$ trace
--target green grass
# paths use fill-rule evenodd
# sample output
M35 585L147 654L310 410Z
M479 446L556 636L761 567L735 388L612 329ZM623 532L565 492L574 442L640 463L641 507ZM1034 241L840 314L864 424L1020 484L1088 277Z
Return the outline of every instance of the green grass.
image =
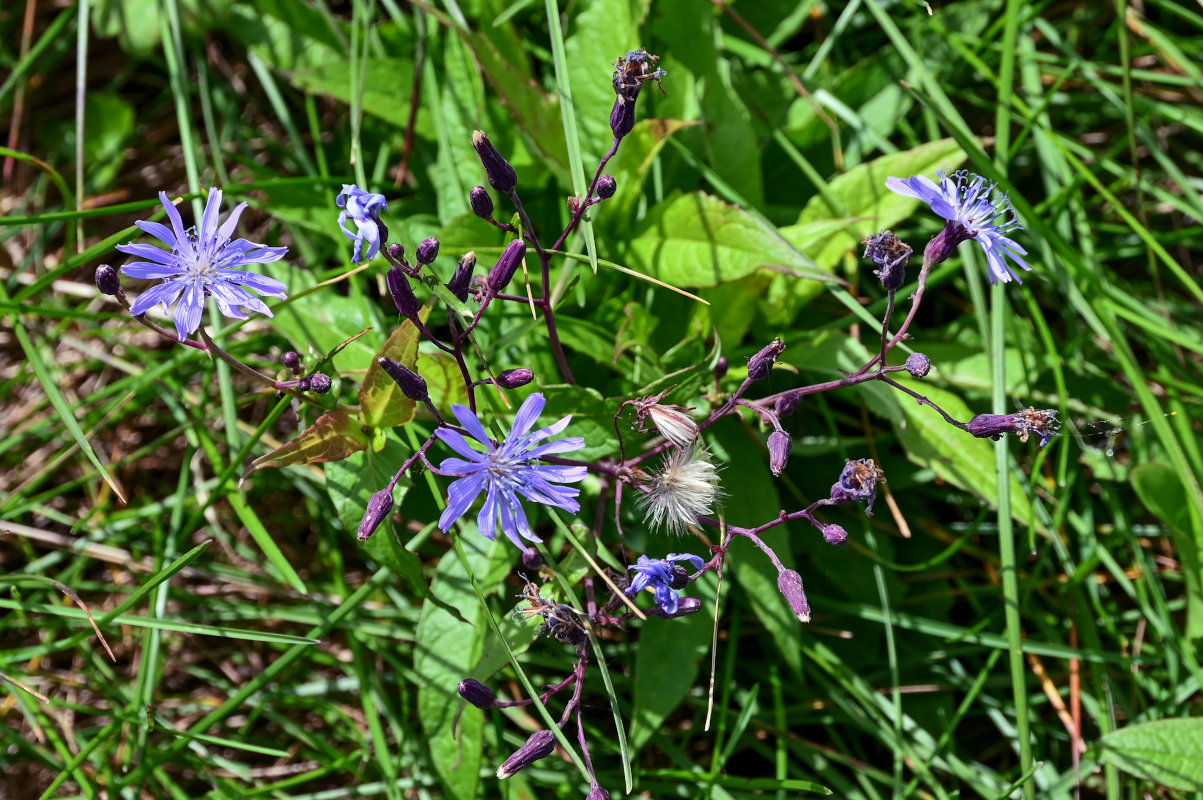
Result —
M880 383L810 397L786 423L795 445L785 474L772 479L756 418L728 418L706 433L722 472L726 519L750 527L826 496L846 458L874 457L888 476L872 519L852 505L823 516L850 531L848 547L829 548L809 525L791 523L765 537L804 581L814 618L804 625L791 614L760 551L737 540L722 574L689 586L703 611L671 622L651 618L597 634L584 690L583 722L601 786L648 797L1039 798L1203 796L1203 734L1179 719L1201 717L1199 640L1203 635L1203 396L1200 265L1203 261L1203 11L1191 4L913 3L721 2L311 3L297 1L92 3L62 7L19 4L0 13L0 120L10 132L0 156L0 702L0 795L7 797L585 797L578 742L501 783L495 767L564 707L563 693L539 709L463 710L454 686L473 676L513 700L571 672L572 649L511 618L523 568L511 544L436 529L448 482L428 473L400 482L397 511L365 547L354 538L366 501L433 428L424 413L345 460L245 471L339 402L354 405L369 362L398 325L378 261L353 276L333 197L346 182L388 195L390 238L408 249L437 234L442 280L469 249L487 270L506 238L470 213L467 190L484 180L469 137L482 128L515 165L524 209L549 246L609 145L613 59L639 45L660 56L666 94L645 86L635 128L608 167L619 187L552 261L557 323L581 390L561 386L544 325L516 304L491 310L477 333L473 364L533 368L555 414L573 414L595 457L611 454L617 402L677 385L669 401L708 409L708 366L722 351L737 381L746 359L777 335L789 346L757 397L854 371L875 349L886 296L860 256L859 237L889 227L921 252L937 218L884 190L884 178L964 166L1011 192L1032 266L1021 285L987 286L982 255L968 245L934 271L906 348L931 356L935 371L916 387L958 417L1055 407L1066 424L1052 445L974 440ZM327 361L336 389L313 406L279 398L223 363L154 335L93 288L95 266L123 262L114 245L144 238L131 223L160 214L159 189L195 213L211 184L250 204L240 234L291 250L270 272L291 287L272 319L207 320L230 353L273 377L287 349L314 365L348 337L372 329ZM582 598L586 559L619 564L611 505L592 534L601 486L588 482L579 519L538 517L564 595ZM623 526L631 553L705 552L702 542L652 535L626 505ZM425 372L439 406L462 401L450 379ZM699 294L705 305L631 272ZM905 314L915 275L897 298Z

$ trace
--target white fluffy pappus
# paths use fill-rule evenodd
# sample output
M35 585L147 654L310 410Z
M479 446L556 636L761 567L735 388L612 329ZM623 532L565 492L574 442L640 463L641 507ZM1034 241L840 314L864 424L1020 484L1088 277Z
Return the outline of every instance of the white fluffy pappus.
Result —
M643 484L644 491L637 497L637 502L652 529L666 529L672 533L679 533L694 525L698 516L712 514L714 505L720 493L718 469L709 459L709 453L702 448L680 449L672 446L665 456L659 471L651 475Z

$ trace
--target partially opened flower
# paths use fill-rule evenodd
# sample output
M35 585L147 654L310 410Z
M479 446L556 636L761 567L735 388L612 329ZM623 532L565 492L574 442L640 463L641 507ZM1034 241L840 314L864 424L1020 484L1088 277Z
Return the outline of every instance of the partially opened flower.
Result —
M242 269L248 265L272 263L284 257L287 247L270 247L231 237L246 203L237 205L223 224L217 225L223 192L214 187L209 194L199 228L185 228L180 214L164 192L158 193L172 227L149 221L137 221L136 226L167 244L168 250L146 244L117 245L117 250L142 259L122 266L120 271L132 278L164 281L143 293L133 302L130 312L139 317L160 303L166 309L179 300L174 315L174 323L181 341L199 328L206 297L213 296L225 317L247 319L245 311L253 311L271 317L272 313L265 303L246 289L284 300L286 285L280 281Z
M938 184L921 175L905 179L889 177L885 187L899 194L921 200L946 222L944 230L929 242L924 258L931 266L944 261L961 242L973 239L982 247L989 264L988 276L991 283L1007 282L1020 279L1008 260L1026 270L1031 270L1022 257L1028 252L1005 234L1021 227L1007 194L996 191L996 184L986 182L985 178L963 170L947 176L943 170L937 172Z
M669 554L665 559L651 559L644 555L640 555L636 564L627 568L637 572L626 590L626 594L635 594L649 587L653 589L655 601L667 615L676 614L680 598L677 590L688 584L688 575L684 568L675 562L689 561L696 570L701 570L706 562L700 557L689 554Z
M380 220L380 212L389 210L388 203L383 194L370 193L354 185L343 185L342 190L336 198L336 203L342 210L339 215L339 226L347 237L356 241L351 262L358 263L364 256L369 263L379 251L382 241L387 239L387 229ZM351 231L346 225L348 220L354 222L357 230Z
M545 405L544 395L535 393L528 397L517 412L512 429L500 446L491 440L477 416L465 406L454 404L451 409L461 425L471 437L487 449L483 453L473 448L459 432L440 426L435 435L464 458L447 458L440 465L440 471L462 476L449 487L448 505L438 524L444 532L465 514L482 491L487 495L478 516L478 526L481 533L490 539L494 538L498 520L505 535L521 549L527 547L522 541L542 542L532 531L519 498L564 509L573 513L579 511L578 488L559 485L580 482L586 475L586 467L540 464L534 462L545 455L577 451L585 446L584 438L574 437L544 442L565 430L572 416L566 416L547 427L531 432Z

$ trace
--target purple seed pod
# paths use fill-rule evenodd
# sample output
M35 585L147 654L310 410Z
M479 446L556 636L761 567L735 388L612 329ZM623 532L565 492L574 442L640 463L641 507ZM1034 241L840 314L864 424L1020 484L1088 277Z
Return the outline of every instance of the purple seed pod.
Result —
M482 710L486 710L494 707L496 703L496 696L490 688L472 678L468 678L461 681L458 686L458 692L468 703Z
M842 526L833 523L831 524L822 524L819 527L826 542L831 545L836 546L844 545L847 541L848 537L848 533Z
M116 270L107 264L98 266L95 272L95 280L98 290L103 294L111 296L116 296L122 292L120 278Z
M514 189L517 179L516 172L510 163L506 160L492 143L484 132L478 130L472 134L472 144L478 155L485 170L489 184L498 192L508 193Z
M761 380L769 376L775 362L786 346L780 339L775 339L748 360L748 380L753 381Z
M419 303L408 279L401 267L392 266L388 271L386 278L387 285L396 307L401 314L410 319L416 319L420 308Z
M476 257L474 252L468 252L459 262L451 280L446 284L446 288L458 299L462 302L466 302L469 292L473 273L476 263Z
M522 263L526 253L526 244L520 239L516 239L510 242L494 267L488 272L487 284L494 293L499 293L505 289Z
M608 199L613 196L616 190L616 181L612 174L603 174L598 181L596 188L597 194L601 199Z
M397 262L404 262L405 254L405 249L403 245L399 243L393 243L388 245L387 252L391 259Z
M440 244L437 238L433 237L429 237L419 244L416 251L416 258L419 265L430 265L437 257L439 252Z
M549 730L540 730L531 735L525 744L509 757L498 769L496 774L499 779L506 779L535 762L552 754L555 750L556 742L554 733Z
M931 368L931 361L925 354L919 353L914 353L907 357L905 364L906 369L913 377L920 378L926 377L929 373Z
M874 272L886 290L892 292L901 287L905 280L905 269L913 250L889 230L862 239L862 243L866 245L864 257L870 259L877 267Z
M532 370L527 368L515 368L503 371L496 376L496 380L499 386L505 389L515 389L530 384L534 378L534 374Z
M525 548L522 553L521 559L524 567L532 571L537 570L543 566L544 561L542 556L538 549L533 545Z
M358 541L366 541L380 525L390 514L394 504L392 487L387 487L374 494L370 498L360 525L357 532Z
M494 205L491 197L483 186L476 186L471 189L469 198L471 207L474 214L483 219L492 219L494 209Z
M805 593L800 575L794 570L787 569L779 571L778 586L793 611L801 622L810 622L811 612Z
M789 392L778 397L774 406L774 412L779 419L787 418L793 414L800 407L803 397L801 394L794 392Z
M978 438L997 438L1006 433L1017 434L1021 442L1026 442L1030 435L1040 436L1040 447L1045 446L1058 432L1057 411L1052 409L1040 410L1030 407L1026 410L1007 415L981 414L976 416L967 424L966 429L970 434Z
M327 375L323 373L315 373L301 380L299 387L302 391L312 391L317 394L326 394L332 389L332 379Z
M783 431L775 430L769 437L767 442L770 470L774 476L779 476L785 470L792 445L792 438Z
M283 354L282 361L285 368L293 374L299 374L301 367L301 360L299 354L294 351L288 351Z
M424 379L414 371L402 364L392 359L385 357L381 357L376 361L398 385L407 398L416 402L424 402L429 400L429 395L427 385Z

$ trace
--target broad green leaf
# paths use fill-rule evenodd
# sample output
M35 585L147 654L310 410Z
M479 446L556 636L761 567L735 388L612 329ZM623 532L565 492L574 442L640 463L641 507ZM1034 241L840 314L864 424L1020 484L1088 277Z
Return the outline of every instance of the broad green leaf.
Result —
M626 225L633 216L643 194L643 185L657 157L671 136L686 128L701 123L670 119L651 118L638 121L630 133L623 139L617 154L607 163L606 172L614 176L616 183L616 191L614 196L599 207L595 213L599 227L611 228L611 223Z
M440 112L434 116L433 122L438 144L437 158L433 170L435 179L432 186L437 192L439 220L444 223L470 213L469 192L472 187L481 183L483 170L471 144L472 131L479 126L478 110L485 105L484 82L462 38L451 36L446 37L443 52L444 79L440 80L433 70L427 69L424 80L424 92L437 93ZM478 226L491 229L472 215Z
M613 418L620 401L608 401L595 389L577 386L552 386L541 389L547 401L539 424L546 425L568 414L572 414L572 421L564 432L564 436L583 437L586 445L584 449L564 455L569 458L590 461L617 454L618 448L613 426Z
M278 311L272 324L292 341L296 350L301 353L326 353L372 326L373 321L364 304L350 297L339 296L328 289L306 295L295 301L290 301ZM355 339L334 360L339 371L366 369L373 361L381 339L377 333Z
M828 331L810 340L797 343L791 341L778 361L796 367L808 373L824 376L828 379L839 379L863 366L871 357L869 350L858 340L838 331ZM898 425L904 420L900 406L901 393L878 381L870 381L842 390L860 394L864 399L870 411ZM785 387L770 386L776 392Z
M1135 467L1131 474L1131 482L1139 497L1149 511L1161 519L1168 527L1181 561L1184 580L1187 590L1188 610L1187 637L1194 640L1203 637L1203 575L1201 571L1200 552L1203 548L1203 531L1192 531L1188 498L1180 476L1170 466L1160 463L1146 463Z
M344 459L367 446L368 440L359 421L340 409L335 409L320 416L311 426L294 438L277 449L254 460L239 481L244 480L257 470L268 467L277 468L292 465L330 462Z
M1172 718L1129 725L1106 735L1099 742L1102 749L1100 760L1160 786L1185 791L1203 791L1203 718Z
M400 127L408 118L412 90L413 58L378 57L369 59L362 65L364 85L362 107L364 111ZM301 90L315 94L328 95L346 104L350 103L354 84L351 79L351 63L345 59L286 72L290 82ZM416 128L425 131L430 130L431 120L425 106L419 106Z
M630 244L630 262L633 267L677 287L711 287L743 278L759 270L782 270L796 276L820 277L811 262L763 220L704 192L674 194L656 207L638 227Z
M418 346L421 336L413 322L406 319L394 331L370 363L358 393L361 405L360 418L364 425L377 428L388 428L403 425L411 421L416 414L416 403L404 395L397 383L379 366L378 359L385 356L417 372ZM420 310L418 316L424 323L429 316L434 301L429 300Z

